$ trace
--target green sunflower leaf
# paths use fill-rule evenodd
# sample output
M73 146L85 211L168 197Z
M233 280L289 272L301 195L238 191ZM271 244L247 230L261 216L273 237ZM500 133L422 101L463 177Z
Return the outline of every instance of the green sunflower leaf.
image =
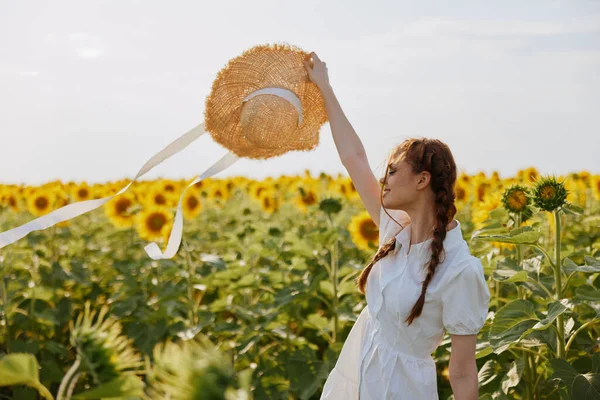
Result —
M565 203L567 204L563 205L562 209L565 213L573 215L581 215L584 213L584 209L580 207L570 203Z
M489 340L492 347L496 350L515 344L529 333L531 328L540 320L536 315L534 305L528 300L521 299L510 302L498 310L495 316L489 332Z
M29 385L34 382L39 382L39 366L37 360L33 354L25 353L13 353L5 356L0 359L0 386L25 385Z
M81 393L79 393L73 396L74 399L92 399L131 396L143 396L143 383L139 377L134 375L125 375L94 388Z
M34 355L27 353L12 353L0 358L0 386L26 385L36 389L45 399L54 399L52 395L47 388L40 383L39 378L39 365Z
M480 239L480 240L496 242L518 244L524 244L535 245L538 241L542 234L541 232L529 226L525 226L516 228L511 231L505 235L496 235L476 236L472 239Z
M582 286L584 287L579 287L576 292L575 299L579 300L583 300L600 301L600 289L595 289L589 286Z
M600 272L600 262L596 265L592 262L590 263L587 259L596 260L590 257L586 257L586 263L587 265L579 266L567 257L563 262L563 267L566 273L570 274L574 272L593 273Z
M560 301L556 301L549 304L546 318L536 323L532 328L536 330L543 330L548 328L559 315L563 313L569 309L568 307L569 301L568 299L561 299Z
M566 361L561 359L551 359L550 364L554 372L550 379L559 379L566 387L569 393L569 397L575 399L596 399L600 398L600 374L594 373L581 374L576 371L573 366Z
M522 270L518 271L501 269L499 270L495 270L492 275L493 279L500 282L520 282L527 281L528 278L527 271Z

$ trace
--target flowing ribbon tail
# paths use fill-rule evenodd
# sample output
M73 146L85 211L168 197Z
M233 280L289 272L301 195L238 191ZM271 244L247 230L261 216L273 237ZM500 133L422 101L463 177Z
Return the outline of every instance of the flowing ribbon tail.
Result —
M75 203L69 204L31 221L16 228L0 233L0 249L19 240L33 231L46 229L58 223L68 220L97 208L126 191L135 181L168 158L182 150L206 132L203 122L175 140L148 160L138 172L133 180L116 194L100 199L87 200ZM169 239L169 243L165 254L170 254L170 258L176 253L181 239L181 219L180 212L182 199L180 199L175 223L175 227L179 226L179 233L174 227ZM232 153L229 153L206 171L203 175L192 183L193 184L200 180L217 173L233 163L239 158ZM153 249L156 243L152 243L146 247L152 247L152 256L166 257Z
M183 225L182 210L182 201L187 190L201 180L214 175L230 166L240 158L230 151L223 157L204 172L193 180L186 188L181 195L178 204L174 222L168 241L167 246L164 253L162 253L158 245L153 242L144 247L145 250L149 257L155 260L162 259L171 259L177 252L181 242Z

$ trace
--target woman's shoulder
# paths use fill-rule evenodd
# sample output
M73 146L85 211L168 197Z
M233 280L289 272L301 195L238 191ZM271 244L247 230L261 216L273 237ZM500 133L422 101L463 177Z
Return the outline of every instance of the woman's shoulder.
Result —
M479 270L483 269L481 260L470 253L467 245L458 249L453 256L451 261L445 266L445 278L444 280L448 282L465 272L470 273L476 272Z

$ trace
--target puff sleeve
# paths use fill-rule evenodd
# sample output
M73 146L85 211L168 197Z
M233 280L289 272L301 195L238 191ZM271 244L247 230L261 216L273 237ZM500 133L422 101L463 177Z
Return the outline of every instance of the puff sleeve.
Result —
M461 271L449 281L443 291L442 298L442 314L443 326L449 334L466 335L478 333L485 323L489 308L490 292L484 275L482 263L478 258L471 256L466 262Z
M386 209L387 213L382 205L380 209L379 238L379 243L380 247L385 241L399 233L403 228L388 216L387 212L397 221L403 224L410 222L410 218L406 212L402 210L396 210Z

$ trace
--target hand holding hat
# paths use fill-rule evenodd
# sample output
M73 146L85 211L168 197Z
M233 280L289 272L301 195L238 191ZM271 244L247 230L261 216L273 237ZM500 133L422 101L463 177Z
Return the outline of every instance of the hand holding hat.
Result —
M326 63L321 61L315 52L311 52L305 61L304 59L303 62L306 69L310 79L313 82L320 88L326 87L329 83L328 73Z

